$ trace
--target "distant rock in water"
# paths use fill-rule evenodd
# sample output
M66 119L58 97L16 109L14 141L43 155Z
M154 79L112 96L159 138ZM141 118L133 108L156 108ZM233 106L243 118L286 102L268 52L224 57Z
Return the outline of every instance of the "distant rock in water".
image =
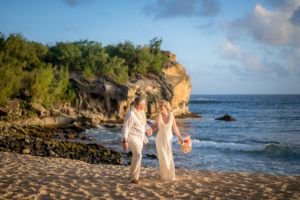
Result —
M195 113L191 112L181 115L180 115L175 118L203 118L203 117Z
M236 121L236 119L235 119L229 115L224 115L223 117L217 118L214 120L218 120L229 121Z

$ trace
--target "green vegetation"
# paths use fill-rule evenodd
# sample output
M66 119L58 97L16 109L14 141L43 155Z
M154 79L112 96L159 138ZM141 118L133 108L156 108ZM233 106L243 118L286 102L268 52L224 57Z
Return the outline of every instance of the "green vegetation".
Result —
M16 35L12 34L6 38L2 33L0 36L0 105L5 104L8 99L13 98L25 99L28 102L37 103L42 105L46 108L50 108L56 103L63 101L72 101L75 97L75 92L69 86L69 73L67 67L61 67L60 70L56 71L56 67L51 63L47 63L44 61L48 53L48 47L36 42L29 42L20 35Z
M76 89L69 84L69 71L77 72L82 74L84 78L89 79L100 77L108 77L117 83L125 83L133 74L156 73L161 73L163 64L167 60L166 56L162 54L160 48L162 40L155 38L150 41L149 45L139 46L135 46L129 41L115 45L110 45L103 47L101 43L97 42L84 40L76 42L57 42L54 46L45 45L27 40L18 34L12 34L7 37L0 33L0 105L5 104L9 99L16 98L21 99L29 103L37 103L42 105L47 109L51 108L54 104L66 101L70 102L76 98Z

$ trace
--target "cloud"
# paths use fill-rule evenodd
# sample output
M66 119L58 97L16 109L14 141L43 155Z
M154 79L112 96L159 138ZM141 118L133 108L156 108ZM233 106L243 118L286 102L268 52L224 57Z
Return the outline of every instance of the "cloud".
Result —
M291 16L291 15L295 10L296 8L300 6L300 1L298 0L266 0L266 3L272 6L281 13L286 15L287 16Z
M294 11L292 17L291 16L290 20L295 26L300 26L300 5L297 10Z
M83 4L89 3L93 0L62 0L63 2L69 6L74 7L72 6L77 6Z
M235 73L239 75L248 76L254 76L258 74L263 75L268 75L287 76L290 74L288 70L281 63L273 61L269 61L269 59L264 58L262 59L258 57L256 53L243 51L241 48L227 39L225 39L220 46L221 54L221 58L226 60L230 60L234 61L234 64L230 64L229 66L231 70Z
M242 58L241 52L240 48L229 41L230 40L225 39L221 45L220 50L221 48L221 54L222 52L221 57L224 59L234 59L241 60Z
M218 1L216 0L154 0L150 3L146 4L144 8L144 13L147 15L153 15L155 19L171 18L176 17L192 17L196 16L209 17L213 17L217 15L219 13L220 9L220 5Z
M214 34L216 31L216 27L217 29L216 25L215 20L211 18L212 19L207 20L204 24L197 25L194 27L200 30L205 34Z
M232 22L227 22L225 26L228 30L237 34L237 32L245 34L251 36L255 40L259 42L264 44L273 46L288 45L300 45L299 40L300 42L299 35L300 27L294 25L290 20L289 15L284 15L277 10L275 11L270 11L265 8L259 4L254 7L253 13L249 14L243 18L236 20Z
M273 6L273 10L265 8L262 4L258 4L254 7L253 11L240 18L233 21L228 21L221 19L221 23L224 29L227 33L227 38L220 47L221 58L234 60L239 63L240 67L238 69L253 73L275 74L279 76L284 76L296 74L300 76L300 63L299 59L300 53L300 0L269 0L268 2ZM256 49L249 52L249 44L251 44L251 48L256 47Z
M280 58L286 60L287 66L290 71L295 72L299 77L300 75L300 48L294 49L296 48L289 48L282 51L281 50Z

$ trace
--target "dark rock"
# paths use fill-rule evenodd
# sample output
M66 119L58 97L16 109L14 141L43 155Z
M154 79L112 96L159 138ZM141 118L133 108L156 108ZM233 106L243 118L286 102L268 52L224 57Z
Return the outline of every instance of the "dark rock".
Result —
M186 114L177 116L176 118L203 118L203 117L198 115L198 114L191 112L187 113Z
M89 137L83 134L78 134L77 137L78 139L91 141L92 139Z
M8 115L9 110L7 108L1 107L0 108L0 116L4 116Z
M89 144L80 143L76 143L69 141L62 141L54 140L48 137L40 137L35 134L28 133L17 131L8 133L0 132L0 150L4 151L28 154L39 156L46 156L57 157L81 160L93 164L97 164L101 163L106 164L114 164L118 165L122 164L122 157L119 152L112 150L108 150L103 146L99 144L95 143Z
M126 155L126 159L129 160L132 156L132 151L129 151Z
M74 135L69 133L65 135L66 139L74 139Z
M217 118L214 120L218 120L229 121L236 121L236 119L235 119L229 115L224 115L223 117Z
M115 124L105 124L104 127L107 128L116 128L119 127Z
M146 154L146 157L153 159L157 159L157 156L153 154Z

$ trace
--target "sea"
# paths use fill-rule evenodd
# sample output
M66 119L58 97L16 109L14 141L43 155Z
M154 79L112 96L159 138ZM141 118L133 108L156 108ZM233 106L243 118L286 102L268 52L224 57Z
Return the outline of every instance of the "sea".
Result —
M173 140L173 155L176 168L184 167L188 169L222 171L256 173L300 176L300 95L191 95L189 103L189 111L204 117L200 119L194 118L176 119L182 137L191 136L192 140L192 149L190 153L185 153L180 149L180 145L176 142L177 138L175 134ZM114 128L106 128L99 125L97 129L86 130L84 134L96 138L96 141L109 149L113 149L121 152L124 157L123 161L124 165L128 165L130 160L127 156L128 151L124 151L121 147L121 125ZM144 146L142 164L145 167L159 167L158 160L154 155L158 155L155 148L155 140L156 132L149 139L150 143ZM225 115L229 115L237 120L231 122L214 120ZM150 120L150 125L155 122Z

